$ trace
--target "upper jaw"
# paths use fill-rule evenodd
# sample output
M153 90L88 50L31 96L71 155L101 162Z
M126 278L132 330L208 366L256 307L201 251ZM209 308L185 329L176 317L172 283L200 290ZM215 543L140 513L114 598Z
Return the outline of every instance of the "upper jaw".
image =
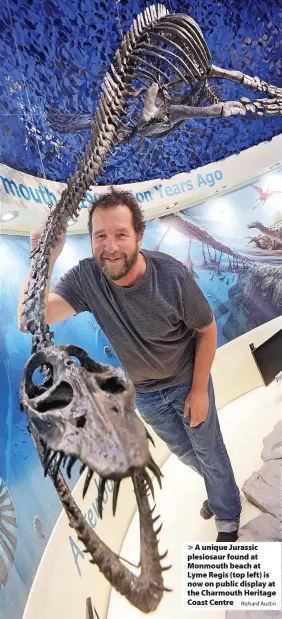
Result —
M75 458L91 470L96 472L102 477L114 479L121 479L130 475L132 470L145 468L149 464L150 456L147 433L145 427L133 409L123 410L115 398L115 407L110 406L110 402L101 401L92 414L87 411L87 420L84 427L77 427L76 422L83 415L83 407L81 406L78 417L76 412L77 408L73 402L61 410L53 410L43 413L39 413L34 406L35 402L30 402L28 413L29 419L37 433L45 443L48 448L65 456Z
M47 388L39 389L32 384L32 375L34 370L47 361L44 353L34 355L26 366L21 388L21 403L37 434L51 450L79 460L91 470L96 472L103 477L122 478L129 475L131 470L147 467L150 458L146 430L142 422L134 410L134 386L121 369L95 363L84 351L73 347L53 347L48 352L48 362L52 369L52 376ZM77 367L69 355L75 355L80 359L81 365Z

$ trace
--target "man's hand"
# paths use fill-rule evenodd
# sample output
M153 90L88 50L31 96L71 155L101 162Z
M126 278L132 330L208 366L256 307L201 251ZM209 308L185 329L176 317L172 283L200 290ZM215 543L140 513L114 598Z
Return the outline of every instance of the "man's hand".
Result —
M187 417L190 413L191 417L190 427L196 427L206 419L208 414L209 402L208 392L207 389L198 389L192 388L187 397L185 401L184 412L184 417Z

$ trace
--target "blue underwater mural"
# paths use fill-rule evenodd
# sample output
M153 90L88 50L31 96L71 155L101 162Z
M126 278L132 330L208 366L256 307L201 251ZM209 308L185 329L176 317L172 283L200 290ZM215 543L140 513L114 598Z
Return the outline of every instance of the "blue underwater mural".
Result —
M184 263L195 278L211 305L218 323L218 347L282 313L282 170L276 170L256 181L256 185L249 185L234 192L182 211L147 222L142 247L169 253ZM23 368L30 355L31 337L19 331L17 325L17 306L19 294L29 268L29 238L20 236L1 235L1 246L0 279L0 346L1 350L0 369L0 619L20 619L42 554L62 508L49 478L44 479L41 465L26 426L25 416L20 412L18 392ZM55 342L59 344L72 343L83 348L98 361L118 367L119 362L110 343L91 314L83 313L54 326ZM68 269L82 259L92 254L88 234L70 236L55 266L53 277L54 282ZM78 478L79 465L75 465L70 487L74 486ZM70 560L74 557L70 545Z
M1 36L0 51L0 161L18 170L51 180L66 181L80 159L91 132L84 129L91 118L101 92L101 82L124 35L137 15L154 2L143 0L74 0L70 2L46 0L8 0L2 4L0 23ZM98 184L117 184L169 177L221 159L272 138L281 132L281 117L249 118L234 117L226 119L198 119L189 121L181 128L161 139L147 140L140 146L138 137L131 144L121 145L116 156L110 156ZM203 32L212 56L212 63L220 67L241 71L281 87L281 3L276 0L188 0L162 0L169 12L182 12L196 20ZM227 80L211 80L211 85L223 101L234 101L245 95L251 99L260 95Z

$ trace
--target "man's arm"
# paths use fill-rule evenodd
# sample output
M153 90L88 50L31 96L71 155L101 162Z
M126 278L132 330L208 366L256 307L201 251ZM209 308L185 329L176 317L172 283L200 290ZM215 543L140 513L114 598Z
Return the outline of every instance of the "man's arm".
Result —
M64 246L66 238L66 234L64 232L61 236L57 246L52 251L50 258L50 266L45 291L45 314L44 312L45 323L51 326L56 323L76 314L75 310L70 304L57 294L49 293L51 278L53 270L56 260L60 254ZM30 278L30 271L22 288L18 304L18 326L21 331L26 332L27 328L22 315L23 303L25 295L25 290L27 289ZM31 233L30 240L31 250L35 247L40 240L40 237L46 223L43 223L37 230Z
M205 420L207 416L209 403L208 394L208 383L210 372L215 355L217 343L217 328L214 316L211 324L201 329L196 329L196 346L192 388L185 402L184 416L191 414L191 421L190 426L195 427Z
M196 346L192 389L201 390L207 389L210 372L216 351L217 341L217 326L214 316L211 324L201 329L196 329Z

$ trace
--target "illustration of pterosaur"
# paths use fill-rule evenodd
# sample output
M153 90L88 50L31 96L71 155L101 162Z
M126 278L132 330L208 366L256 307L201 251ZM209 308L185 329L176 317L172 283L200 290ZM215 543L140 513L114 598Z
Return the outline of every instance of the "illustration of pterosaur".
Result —
M257 208L260 204L265 204L265 202L275 195L282 194L282 191L269 191L268 189L264 192L261 187L257 186L251 186L258 192L259 196L257 199L258 204L254 207L253 208L253 209Z

